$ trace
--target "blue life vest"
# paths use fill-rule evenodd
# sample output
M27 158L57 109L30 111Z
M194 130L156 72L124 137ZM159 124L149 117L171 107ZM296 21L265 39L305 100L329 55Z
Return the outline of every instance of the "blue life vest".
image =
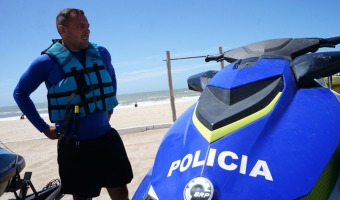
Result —
M83 117L93 112L97 109L105 111L109 111L118 105L118 102L116 98L114 89L112 84L112 80L108 72L104 66L96 44L90 43L86 52L86 66L84 67L76 57L66 48L58 42L55 42L51 47L44 52L56 60L62 68L65 74L63 79L56 85L49 88L47 97L48 99L48 105L49 115L51 122L61 121L65 119L65 115L71 116L72 120ZM76 104L79 109L79 113L73 114Z

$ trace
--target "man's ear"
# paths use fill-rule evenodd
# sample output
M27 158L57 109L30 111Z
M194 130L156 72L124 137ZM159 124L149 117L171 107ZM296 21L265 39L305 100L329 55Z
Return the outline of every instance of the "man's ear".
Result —
M65 31L65 26L61 25L60 26L59 24L57 28L60 35L64 34L66 30Z

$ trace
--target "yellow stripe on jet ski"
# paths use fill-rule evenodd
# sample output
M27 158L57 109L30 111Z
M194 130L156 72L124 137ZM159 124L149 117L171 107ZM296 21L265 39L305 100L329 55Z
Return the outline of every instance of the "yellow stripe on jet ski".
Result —
M248 124L266 115L271 111L281 95L282 92L279 92L276 96L267 106L260 110L246 117L227 125L212 131L211 131L204 126L199 120L196 116L197 103L192 119L195 126L205 139L210 143L211 143L229 134L234 131L235 131Z

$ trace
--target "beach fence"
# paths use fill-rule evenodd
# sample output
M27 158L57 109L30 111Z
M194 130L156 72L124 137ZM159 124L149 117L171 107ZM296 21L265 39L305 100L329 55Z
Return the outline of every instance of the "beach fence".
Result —
M177 118L176 114L175 101L175 100L173 92L172 76L171 69L171 61L174 60L192 59L206 57L206 55L202 56L193 56L189 57L171 58L170 55L170 51L166 51L166 60L162 60L165 61L166 61L167 67L168 80L169 90L170 99L172 115L173 122L175 122ZM220 61L221 67L222 70L224 67L224 61L222 60ZM222 47L219 47L219 54L223 54L223 50Z

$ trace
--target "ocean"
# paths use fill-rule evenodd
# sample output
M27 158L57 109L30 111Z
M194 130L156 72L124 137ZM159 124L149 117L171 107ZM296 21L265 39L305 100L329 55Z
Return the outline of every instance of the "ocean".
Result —
M139 93L125 94L118 94L117 98L120 104L114 109L119 109L121 108L135 106L136 103L138 107L139 106L143 106L159 104L163 104L170 103L169 90L164 90L160 91L156 91ZM7 106L5 107L0 107L0 121L15 120L19 119L22 114L18 106ZM186 89L174 89L173 94L174 92L175 101L177 102L184 101L188 101L193 99L197 99L200 94L201 93L193 91ZM48 116L47 102L45 103L36 103L35 105L40 115L44 116Z

